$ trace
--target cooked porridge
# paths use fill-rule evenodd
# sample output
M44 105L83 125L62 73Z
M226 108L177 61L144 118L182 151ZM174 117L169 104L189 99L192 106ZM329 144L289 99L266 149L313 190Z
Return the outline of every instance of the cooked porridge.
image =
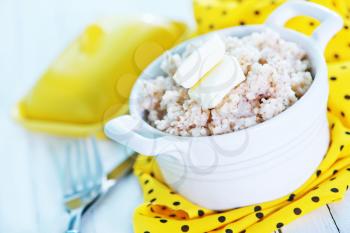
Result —
M166 75L143 81L142 88L142 95L139 102L144 113L145 120L154 127L160 130L174 135L185 136L200 136L224 134L249 127L265 121L282 112L298 100L308 89L312 82L312 77L310 71L310 62L305 51L296 44L282 39L275 33L271 31L265 31L240 38L229 36L223 38L225 46L225 55L234 57L238 61L239 65L245 76L245 80L230 90L220 103L213 108L204 108L195 100L190 98L188 89L177 84L172 77L185 58L195 51L199 44L189 44L182 54L167 54L160 67Z

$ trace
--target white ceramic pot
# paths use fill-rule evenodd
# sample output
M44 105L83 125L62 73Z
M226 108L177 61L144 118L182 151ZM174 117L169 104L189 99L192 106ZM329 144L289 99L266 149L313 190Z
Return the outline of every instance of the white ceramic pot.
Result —
M221 135L198 137L183 137L175 136L161 132L147 124L144 120L137 103L139 95L141 80L153 78L162 73L160 69L160 63L164 56L160 57L149 66L138 79L133 88L130 99L130 115L125 115L112 120L105 125L105 131L108 137L131 148L139 153L155 156L165 179L168 185L191 201L209 209L218 210L228 209L272 200L279 198L292 192L299 187L313 174L327 151L329 140L328 124L326 114L328 92L327 69L323 54L324 48L333 35L341 29L342 21L340 17L330 10L315 4L298 1L286 3L273 12L263 25L233 27L215 32L220 34L240 37L268 29L276 31L285 40L294 42L306 50L311 61L314 80L311 86L304 96L292 106L280 114L267 121L246 129ZM318 19L321 23L310 37L284 27L285 22L298 15L306 15ZM184 50L187 41L172 50L180 53ZM209 34L191 40L191 41L202 40Z

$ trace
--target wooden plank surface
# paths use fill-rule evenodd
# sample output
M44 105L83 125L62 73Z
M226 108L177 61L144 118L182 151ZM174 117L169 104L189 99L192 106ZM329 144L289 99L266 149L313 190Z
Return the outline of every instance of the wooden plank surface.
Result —
M49 147L54 146L58 152L65 146L66 139L49 137L45 135L28 133L12 121L9 114L16 101L32 86L36 79L65 46L77 35L86 24L103 16L123 14L137 14L147 12L182 19L193 25L193 21L191 13L191 2L187 0L176 1L138 0L107 0L103 1L87 0L1 0L0 5L0 138L1 155L0 160L0 232L23 233L56 233L64 231L67 216L61 203L61 193L54 160ZM83 232L132 232L131 219L133 208L142 201L140 190L135 177L130 176L119 183L85 218ZM296 233L325 233L350 232L350 199L349 194L344 201L324 207L306 216L283 228L281 232ZM100 147L105 157L105 167L109 166L118 162L123 155L115 144L109 143L102 143Z

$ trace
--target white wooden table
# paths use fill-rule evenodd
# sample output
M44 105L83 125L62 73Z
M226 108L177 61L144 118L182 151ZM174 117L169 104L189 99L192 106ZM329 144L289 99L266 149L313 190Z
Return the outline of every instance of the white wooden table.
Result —
M29 133L13 122L10 117L10 111L14 104L30 87L41 73L59 53L82 29L85 25L100 17L119 14L137 14L143 12L148 12L184 20L193 26L192 12L190 0L167 1L163 0L56 0L0 0L0 188L0 232L17 233L55 233L63 232L67 220L67 216L61 203L61 191L57 175L56 160L49 150L53 146L60 152L69 139L51 137L46 135ZM131 218L134 207L142 202L142 195L135 177L129 176L120 181L99 204L96 208L89 212L84 219L83 232L99 233L112 232L132 232ZM306 216L283 228L281 232L296 233L317 233L350 232L350 194L346 199L339 203L328 205ZM120 146L110 142L100 142L99 147L103 156L106 169L110 168L125 157Z

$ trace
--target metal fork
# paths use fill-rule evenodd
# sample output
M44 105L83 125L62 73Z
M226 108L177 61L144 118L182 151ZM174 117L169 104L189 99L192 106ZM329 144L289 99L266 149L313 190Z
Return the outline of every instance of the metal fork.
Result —
M65 160L65 166L61 175L62 185L63 185L64 201L65 207L70 216L67 228L66 233L80 233L81 218L84 213L98 198L102 191L102 183L105 179L101 160L95 139L87 139L85 140L79 140L74 142L66 147Z

